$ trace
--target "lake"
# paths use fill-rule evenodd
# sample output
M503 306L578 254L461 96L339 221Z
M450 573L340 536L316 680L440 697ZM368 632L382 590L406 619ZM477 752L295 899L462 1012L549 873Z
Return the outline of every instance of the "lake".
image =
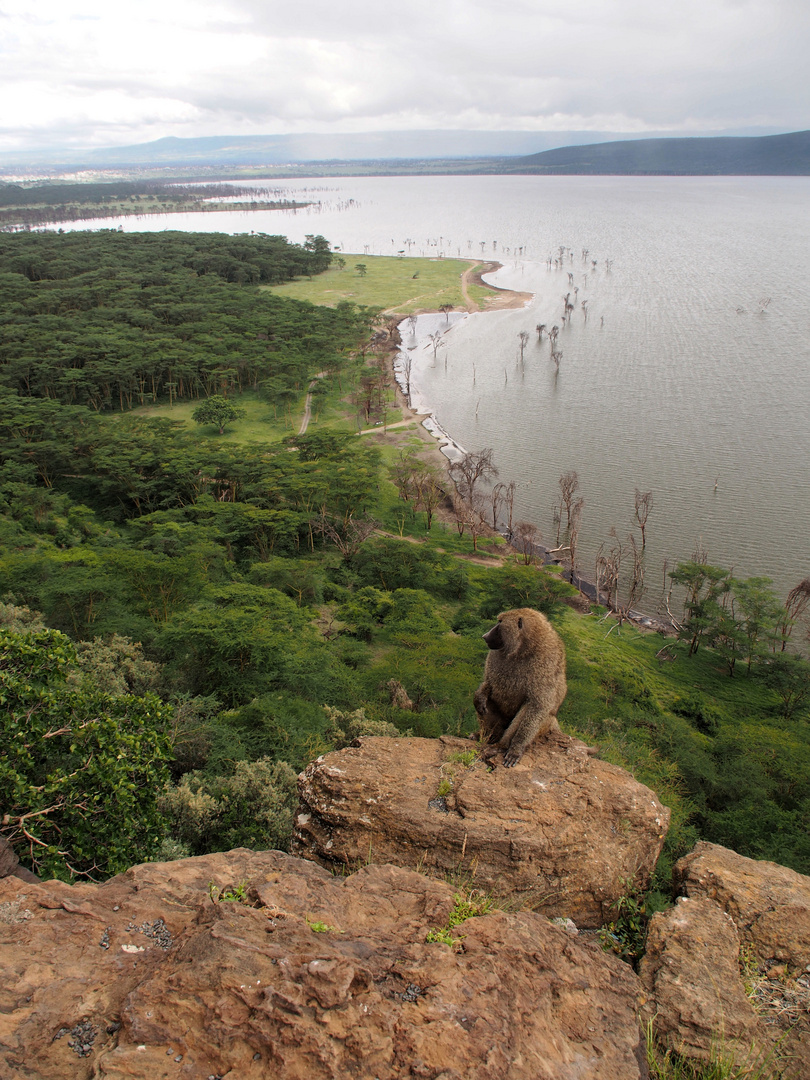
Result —
M504 262L496 284L535 294L527 308L466 316L450 327L434 364L432 350L417 347L412 379L417 397L457 442L470 451L492 446L502 480L518 484L515 515L539 526L548 545L556 537L552 517L561 472L577 470L584 500L579 567L589 577L596 552L613 527L623 541L633 527L635 489L654 492L648 526L646 607L652 608L661 592L664 567L689 558L699 545L713 562L744 576L768 574L782 595L810 572L810 178L532 177L353 177L290 181L281 186L293 197L314 199L318 205L293 212L244 212L135 217L77 224L81 227L119 227L127 231L184 230L281 233L300 243L308 233L321 233L347 253L490 257ZM535 326L559 324L557 371L546 335L539 343ZM561 321L566 293L574 307L566 324ZM519 332L531 334L520 364Z

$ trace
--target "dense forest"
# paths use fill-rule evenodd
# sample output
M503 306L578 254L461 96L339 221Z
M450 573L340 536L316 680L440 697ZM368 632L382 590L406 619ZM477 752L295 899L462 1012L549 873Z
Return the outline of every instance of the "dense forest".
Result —
M471 540L465 529L443 525L436 510L450 482L433 469L416 434L395 450L340 418L340 408L372 420L390 388L368 342L377 313L343 304L331 310L279 297L267 285L328 267L330 245L320 236L297 248L279 237L99 232L0 236L2 352L0 380L0 829L30 868L60 876L104 877L143 859L246 847L284 847L295 804L295 774L313 757L362 733L469 734L477 727L472 702L487 650L480 637L500 610L525 604L548 612L567 644L570 689L559 720L654 788L674 813L658 884L665 886L670 864L700 836L810 872L810 677L801 658L802 592L786 607L764 583L738 583L723 569L687 564L676 570L688 598L679 641L572 611L577 592L554 571L515 556L497 535ZM173 418L179 402L204 403L216 398L265 410L257 431L221 438L217 429ZM307 388L319 374L318 393L334 412L300 436L277 422L279 409L301 413Z

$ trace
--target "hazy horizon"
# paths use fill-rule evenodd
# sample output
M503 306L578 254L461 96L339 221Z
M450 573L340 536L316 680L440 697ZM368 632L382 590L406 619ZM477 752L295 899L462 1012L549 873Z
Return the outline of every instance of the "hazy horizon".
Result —
M782 133L810 128L810 90L806 76L810 8L796 0L687 0L679 6L650 5L639 0L583 0L568 11L546 0L500 6L473 0L444 8L417 0L391 11L357 0L337 9L321 0L269 8L256 0L181 0L169 6L150 0L119 10L99 0L43 0L33 8L23 0L5 0L0 11L0 155L41 156L43 152L80 152L138 145L166 137L307 136L360 137L382 133L471 132L497 147L505 132L537 136L528 152L589 141L619 138Z

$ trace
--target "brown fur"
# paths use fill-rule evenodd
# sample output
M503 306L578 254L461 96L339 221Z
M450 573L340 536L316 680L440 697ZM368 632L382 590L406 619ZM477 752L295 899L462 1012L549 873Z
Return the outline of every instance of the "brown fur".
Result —
M560 728L555 717L567 691L564 644L546 618L534 609L522 608L501 613L497 624L484 637L490 649L485 664L484 680L476 692L474 700L480 723L480 740L491 747L490 755L502 750L506 767L514 767L534 740Z

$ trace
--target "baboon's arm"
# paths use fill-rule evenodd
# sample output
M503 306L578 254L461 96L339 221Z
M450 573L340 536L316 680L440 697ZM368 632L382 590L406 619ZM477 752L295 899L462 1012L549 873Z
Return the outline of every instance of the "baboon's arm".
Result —
M488 681L484 681L475 692L474 699L474 706L479 717L486 713L491 691L491 686Z
M512 767L518 763L527 749L538 736L547 734L551 729L560 729L555 715L541 708L536 702L528 701L520 709L497 744L504 753L504 767Z

